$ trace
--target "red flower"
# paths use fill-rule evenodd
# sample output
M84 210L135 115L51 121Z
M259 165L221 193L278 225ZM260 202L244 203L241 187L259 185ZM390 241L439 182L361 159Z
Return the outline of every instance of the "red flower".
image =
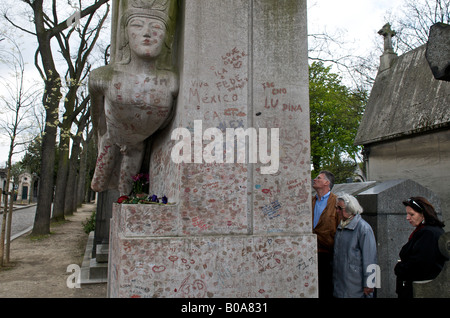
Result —
M120 199L116 200L118 201L116 202L120 204L129 199L129 197L125 195L118 198Z

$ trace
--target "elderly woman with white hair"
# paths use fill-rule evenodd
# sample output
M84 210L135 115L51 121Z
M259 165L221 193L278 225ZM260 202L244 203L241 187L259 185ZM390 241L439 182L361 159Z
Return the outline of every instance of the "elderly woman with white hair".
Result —
M373 281L372 265L377 265L377 254L375 238L371 227L361 216L363 210L356 198L348 194L342 194L337 197L336 209L341 219L336 232L334 249L333 272L334 297L343 298L354 298L373 297L374 287Z

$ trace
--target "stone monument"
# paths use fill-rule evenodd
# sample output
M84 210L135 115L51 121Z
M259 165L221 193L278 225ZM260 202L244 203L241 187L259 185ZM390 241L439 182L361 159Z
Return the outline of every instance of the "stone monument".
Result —
M379 34L384 37L384 49L383 53L380 58L380 61L379 72L381 72L385 70L390 68L394 62L398 57L398 55L394 52L392 40L393 37L397 35L395 31L391 29L391 25L388 23L383 26L383 28L378 31L378 35Z
M426 57L430 67L433 74L436 79L446 81L450 81L450 54L449 50L450 44L450 25L442 23L435 23L430 29L429 36L427 44Z
M179 3L173 46L166 40L166 47L173 48L170 68L147 78L137 76L135 85L122 76L119 89L115 79L109 83L110 96L124 120L116 140L99 144L98 184L121 188L121 194L126 193L127 178L136 171L138 160L128 166L123 164L128 150L140 148L124 142L140 142L146 138L152 139L149 168L150 184L149 194L168 197L169 204L114 204L111 223L108 283L108 296L113 297L318 297L317 282L316 237L312 233L311 217L310 158L306 1L190 0ZM113 1L113 30L127 30L129 35L130 7L166 5L170 8L177 1L161 0ZM152 118L145 117L145 112L131 111L139 107L126 92L135 90L142 96L152 89L156 89L161 113L152 108L156 101L150 98L147 106ZM134 75L149 69L142 63L140 69L128 70L126 65L112 66L104 74L102 81L109 80L121 71ZM122 156L122 168L110 171L120 171L117 184L100 179L111 175L103 172L108 167L118 165L119 152ZM173 22L163 22L172 14L166 14L161 20L160 28L175 30ZM141 138L125 138L132 129L145 130ZM137 14L153 20L155 12ZM116 44L115 50L118 57L124 48ZM116 116L112 107L105 118ZM108 151L116 146L114 158ZM96 89L98 101L103 92ZM130 111L121 111L125 105ZM98 123L100 133L104 127Z

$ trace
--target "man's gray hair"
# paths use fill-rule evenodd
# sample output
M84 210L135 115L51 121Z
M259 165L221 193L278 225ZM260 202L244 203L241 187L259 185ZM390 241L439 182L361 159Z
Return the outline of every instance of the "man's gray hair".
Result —
M335 178L334 174L329 171L325 170L323 170L318 173L320 174L324 174L326 179L330 182L330 184L329 186L331 191L334 186Z
M344 202L346 210L349 214L355 215L363 213L363 209L356 198L355 197L351 195L346 193L343 193L338 195L338 200Z

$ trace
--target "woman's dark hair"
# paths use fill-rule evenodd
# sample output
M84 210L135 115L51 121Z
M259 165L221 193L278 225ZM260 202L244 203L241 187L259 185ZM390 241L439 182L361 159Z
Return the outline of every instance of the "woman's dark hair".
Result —
M445 226L444 222L440 221L437 216L435 209L431 203L427 199L423 197L412 197L402 203L406 206L409 206L419 213L423 214L425 220L425 224L433 226L443 227Z

